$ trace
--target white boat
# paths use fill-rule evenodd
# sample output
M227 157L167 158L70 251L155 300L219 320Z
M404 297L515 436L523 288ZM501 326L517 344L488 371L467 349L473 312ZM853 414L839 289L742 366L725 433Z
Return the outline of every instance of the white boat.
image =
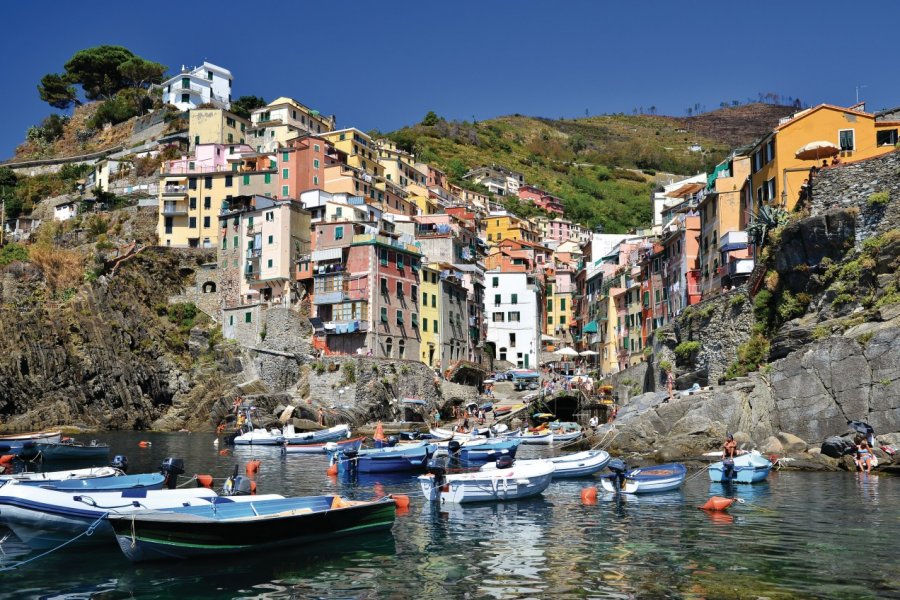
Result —
M583 431L571 431L567 432L553 431L553 443L565 442L569 442L574 441L580 439L583 435Z
M219 497L215 491L203 487L168 490L134 489L116 492L98 492L75 494L52 490L34 486L9 482L0 487L0 513L5 523L23 542L36 549L52 547L69 540L82 533L107 513L126 514L134 511L150 509L162 510L175 507L205 505L217 502L239 502L282 497L277 495ZM103 542L111 539L114 530L104 518L98 522L92 535L83 537L82 541L86 540Z
M318 444L332 442L336 442L343 439L349 439L351 435L350 427L346 424L341 424L327 429L298 433L296 433L292 424L288 424L282 430L283 443L292 444Z
M711 464L708 469L710 481L718 482L757 483L766 479L773 466L771 462L758 452L754 451L736 457L729 462L721 461Z
M108 466L91 468L77 469L65 471L39 472L25 472L6 475L0 475L0 483L8 481L16 481L24 483L37 483L53 481L63 481L77 479L84 479L119 476L124 474L121 470Z
M554 439L554 433L548 430L545 431L535 432L526 431L526 432L519 431L511 433L510 437L521 439L524 444L535 445L548 445L553 443Z
M442 504L449 503L464 503L513 500L525 498L541 494L550 485L555 467L550 461L537 461L523 466L515 465L511 468L447 475L443 469L431 467L432 473L418 477L425 498Z
M618 460L609 462L609 467L614 473L601 479L601 485L605 491L615 493L638 494L662 492L675 490L681 487L686 478L686 468L683 464L675 463L639 468L626 471L622 462Z
M451 438L460 442L473 439L482 440L489 438L508 436L508 425L500 423L489 427L475 428L470 432L466 433L456 432L450 429L442 428L432 428L428 431L433 437L439 440L447 440Z
M544 461L552 462L555 467L553 479L586 477L595 474L604 468L610 460L610 456L606 451L598 450L590 450L546 459L536 459L516 460L514 465L523 466ZM496 462L492 462L482 466L481 471L490 471L497 470Z

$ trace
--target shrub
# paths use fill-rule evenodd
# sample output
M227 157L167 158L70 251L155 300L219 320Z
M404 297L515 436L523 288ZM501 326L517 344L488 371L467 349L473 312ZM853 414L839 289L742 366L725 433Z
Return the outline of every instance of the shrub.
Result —
M730 365L725 374L726 379L732 379L739 377L746 376L749 372L757 370L765 360L768 355L770 347L769 340L761 334L756 333L746 342L739 347L737 353L737 359Z
M767 291L774 292L778 289L780 281L779 275L777 271L772 270L767 272L765 276L765 284Z
M653 351L651 347L648 346L643 349L642 353L645 358L649 358L653 353Z
M199 312L197 306L192 303L178 303L167 306L167 316L170 322L175 324L184 332L189 331L194 325L195 319Z
M327 364L327 368L328 372L336 372L339 368L337 364L338 363L331 362Z
M890 195L888 191L880 191L871 194L868 198L867 201L868 206L873 207L879 207L887 204L890 199Z
M782 295L781 302L778 307L778 314L782 321L787 321L805 314L811 299L809 295L804 293L800 293L795 296L788 291L786 289Z
M344 377L344 381L347 383L356 383L356 364L352 362L348 362L343 364L342 369Z
M836 309L841 306L847 304L854 302L854 296L848 293L842 293L835 297L832 303L832 307Z
M12 242L0 248L0 266L6 266L15 261L28 261L29 257L29 252L28 247Z
M686 341L677 345L674 351L678 359L684 362L687 362L692 359L693 355L700 349L700 343L697 341Z
M873 336L873 332L867 332L862 334L861 334L856 338L858 342L862 345L866 345L870 341Z
M659 367L663 372L668 373L672 372L673 368L672 362L665 360L659 362Z
M772 293L766 289L763 289L758 292L754 299L754 316L757 322L767 328L771 325L774 319L774 314L773 305L774 297Z
M819 340L827 338L831 335L831 329L824 325L819 325L814 328L812 334L813 340Z
M41 270L52 295L56 296L59 291L76 286L82 281L84 269L84 258L82 254L74 250L68 250L41 244L30 247L30 261Z
M730 308L736 308L742 306L745 302L746 299L743 295L739 294L734 296L730 299L729 304Z
M311 368L315 371L317 375L321 375L325 372L325 368L326 368L324 363L320 361L316 361L311 364Z

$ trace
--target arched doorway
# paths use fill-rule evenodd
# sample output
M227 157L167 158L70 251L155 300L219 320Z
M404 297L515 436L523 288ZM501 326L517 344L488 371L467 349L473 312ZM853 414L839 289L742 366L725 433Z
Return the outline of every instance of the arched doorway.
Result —
M217 289L216 282L208 281L203 284L202 288L202 292L205 294L211 293L215 293Z

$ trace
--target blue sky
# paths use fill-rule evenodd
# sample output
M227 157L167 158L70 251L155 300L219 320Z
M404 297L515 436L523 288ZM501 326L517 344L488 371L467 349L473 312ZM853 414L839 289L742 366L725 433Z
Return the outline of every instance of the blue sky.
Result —
M76 2L12 2L3 7L7 25L0 40L7 82L0 100L0 158L9 158L27 128L54 110L40 101L35 87L43 74L60 71L74 51L99 44L116 44L175 69L209 60L233 71L235 96L253 94L270 99L287 94L324 113L337 115L339 125L387 131L419 121L429 109L447 118L480 119L514 113L552 117L576 117L656 106L658 114L682 114L697 102L711 109L723 101L754 99L760 91L795 96L810 104L825 102L848 105L854 102L857 84L870 110L900 105L900 84L891 60L898 52L891 31L900 13L900 3L759 1L751 3L633 1L395 1L250 3L246 2L107 2L83 0Z

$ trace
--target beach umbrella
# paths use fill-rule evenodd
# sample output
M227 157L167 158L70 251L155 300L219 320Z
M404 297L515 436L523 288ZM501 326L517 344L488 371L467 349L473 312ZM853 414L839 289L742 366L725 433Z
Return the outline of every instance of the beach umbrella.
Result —
M556 352L557 355L565 357L574 357L580 354L573 348L568 347L557 351Z
M832 142L819 140L804 145L795 152L795 158L802 160L814 160L831 157L840 153L840 148Z
M585 357L594 356L598 356L599 354L598 352L590 350L586 350L579 353L580 356Z

